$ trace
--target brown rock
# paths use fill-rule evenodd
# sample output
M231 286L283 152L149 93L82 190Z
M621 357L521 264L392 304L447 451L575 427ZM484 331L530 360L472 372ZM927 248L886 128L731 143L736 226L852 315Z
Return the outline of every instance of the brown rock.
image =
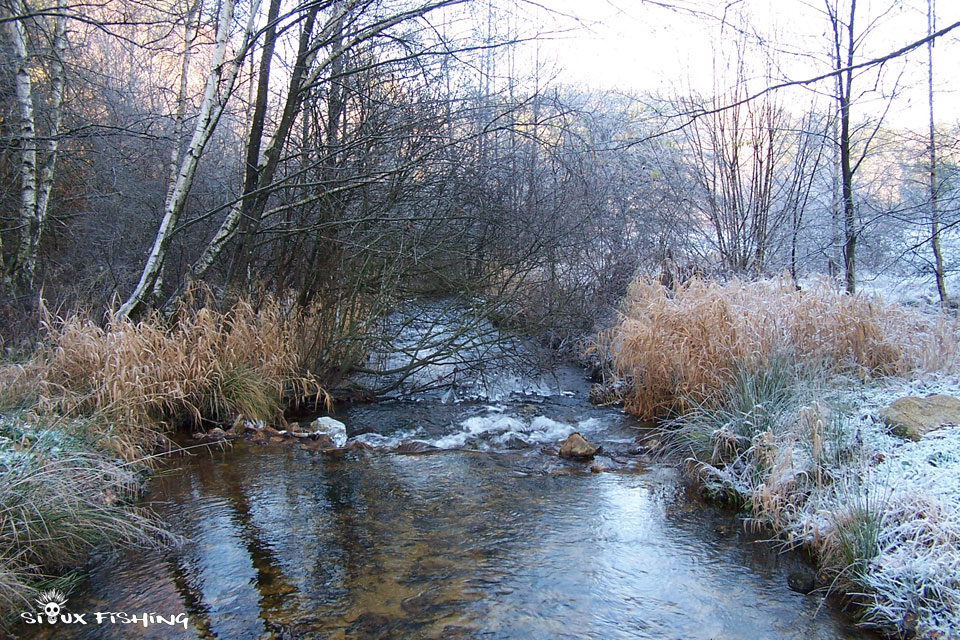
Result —
M804 594L808 594L816 589L816 577L813 571L808 569L798 569L788 574L788 585L793 591Z
M284 442L284 438L280 436L270 436L267 441L272 444L279 444Z
M301 433L307 434L308 430L304 428L304 426L296 422L287 424L287 429L291 434L295 435Z
M331 437L325 434L320 434L310 441L313 448L326 450L338 448Z
M559 453L560 457L572 459L591 459L600 449L592 445L579 433L575 432L566 438L561 447Z
M216 427L206 432L193 433L193 437L203 442L218 442L228 438L228 434L222 428Z
M960 399L951 396L939 395L932 395L927 397L908 397L900 398L881 410L879 414L882 420L893 433L904 438L918 441L925 435L946 425L960 424Z
M322 434L314 438L302 441L301 447L305 449L317 451L327 451L336 449L335 444L329 436Z
M398 453L411 454L424 453L435 450L437 449L428 443L427 442L413 440L415 441L405 441L396 447L396 452Z

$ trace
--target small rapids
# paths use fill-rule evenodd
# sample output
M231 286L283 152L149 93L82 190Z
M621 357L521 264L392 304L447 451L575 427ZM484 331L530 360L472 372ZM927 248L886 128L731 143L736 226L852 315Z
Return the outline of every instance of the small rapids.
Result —
M348 408L334 416L346 424L349 438L371 448L331 452L312 451L292 444L256 444L240 441L227 451L212 450L177 459L150 481L147 500L186 541L177 549L100 558L84 586L68 596L67 610L86 614L88 624L22 625L15 630L21 638L188 638L267 639L428 638L767 639L826 640L864 637L815 595L803 596L788 589L786 576L798 563L748 534L735 515L704 506L688 493L676 470L645 455L636 438L644 428L618 409L589 406L582 371L564 365L532 372L499 361L504 370L472 368L479 346L463 344L440 370L424 367L398 384L387 400ZM97 611L187 616L186 626L91 623ZM574 431L603 448L592 462L575 462L557 457L558 442ZM388 367L404 370L410 354L431 341L405 334L407 359L391 354ZM437 373L453 386L442 388L428 377Z

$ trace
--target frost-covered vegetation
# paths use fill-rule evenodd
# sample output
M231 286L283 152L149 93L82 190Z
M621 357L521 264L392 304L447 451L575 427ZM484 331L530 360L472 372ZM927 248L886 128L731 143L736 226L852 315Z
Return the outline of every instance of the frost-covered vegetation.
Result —
M72 419L41 416L33 412L17 411L0 415L0 618L21 609L45 586L71 580L69 570L85 565L88 554L95 549L105 550L131 546L152 546L169 543L173 540L160 523L148 510L130 505L139 490L144 464L125 463L102 448L97 427L91 419Z
M671 411L701 404L733 382L738 369L753 373L768 366L774 359L785 358L807 366L818 366L831 373L851 373L863 378L881 375L906 375L914 371L952 370L956 366L960 348L957 343L957 323L942 315L932 315L861 296L847 296L826 279L817 280L807 289L799 290L789 277L751 282L735 279L723 283L696 279L671 290L654 280L642 278L630 285L618 324L601 338L601 349L610 354L615 374L631 383L624 397L627 410L644 418L662 417Z
M960 384L950 375L956 372L957 324L943 316L930 316L892 304L834 293L826 285L800 292L788 280L747 284L735 281L725 284L694 282L672 293L652 282L637 283L628 297L619 326L605 338L618 374L630 383L624 398L628 410L641 416L671 416L661 424L664 450L681 462L709 496L742 507L752 522L773 532L787 547L804 547L814 552L823 591L844 593L858 604L863 622L897 635L948 636L960 627L960 543L960 427L945 427L914 443L890 435L878 417L878 409L899 397L937 392L960 396Z

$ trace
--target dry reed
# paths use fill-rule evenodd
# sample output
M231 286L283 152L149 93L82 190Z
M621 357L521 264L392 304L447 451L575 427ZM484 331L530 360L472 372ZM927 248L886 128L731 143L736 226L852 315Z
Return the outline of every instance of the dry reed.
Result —
M102 325L81 311L62 317L46 316L43 323L45 339L33 362L39 378L36 388L37 410L62 415L88 415L102 422L106 444L127 460L142 456L144 446L153 444L157 433L185 421L231 422L239 415L252 420L273 421L281 415L285 395L327 397L321 385L304 364L306 343L315 351L326 333L342 328L337 322L297 310L274 298L268 298L256 307L242 299L224 312L188 300L170 319L154 314L136 323L110 314ZM327 346L324 355L344 355Z
M849 371L861 376L904 375L914 371L953 371L958 361L958 325L948 318L844 293L826 281L818 281L810 290L798 291L792 280L784 278L754 282L735 280L723 283L695 279L673 291L650 279L639 279L630 286L618 324L600 338L600 348L611 354L615 375L631 384L624 398L626 410L647 420L689 408L689 403L709 403L714 392L727 386L738 367L752 372L767 366L774 357L823 367L829 373Z

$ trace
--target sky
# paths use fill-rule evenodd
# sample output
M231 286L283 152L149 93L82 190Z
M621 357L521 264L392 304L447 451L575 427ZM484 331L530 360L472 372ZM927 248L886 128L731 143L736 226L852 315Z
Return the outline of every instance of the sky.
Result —
M648 91L687 94L692 90L709 95L717 79L722 86L731 76L724 68L732 58L741 24L738 13L749 16L750 59L755 66L751 89L768 86L763 60L771 55L778 79L801 80L827 71L831 35L822 0L679 0L672 2L644 2L640 0L543 0L538 4L553 13L539 11L542 28L554 34L537 45L539 59L552 61L559 81L596 88L638 92ZM857 103L864 115L876 115L886 110L889 124L924 129L928 120L926 85L926 46L908 56L865 74L857 82L854 93L865 92ZM856 27L872 27L859 44L861 54L857 60L883 55L927 35L926 0L858 0ZM936 42L934 55L936 120L955 124L960 118L960 85L957 80L956 61L960 55L960 28ZM938 29L960 20L960 1L940 0L936 7ZM810 91L794 92L783 98L788 105L809 104ZM832 86L824 82L819 88L828 92Z

